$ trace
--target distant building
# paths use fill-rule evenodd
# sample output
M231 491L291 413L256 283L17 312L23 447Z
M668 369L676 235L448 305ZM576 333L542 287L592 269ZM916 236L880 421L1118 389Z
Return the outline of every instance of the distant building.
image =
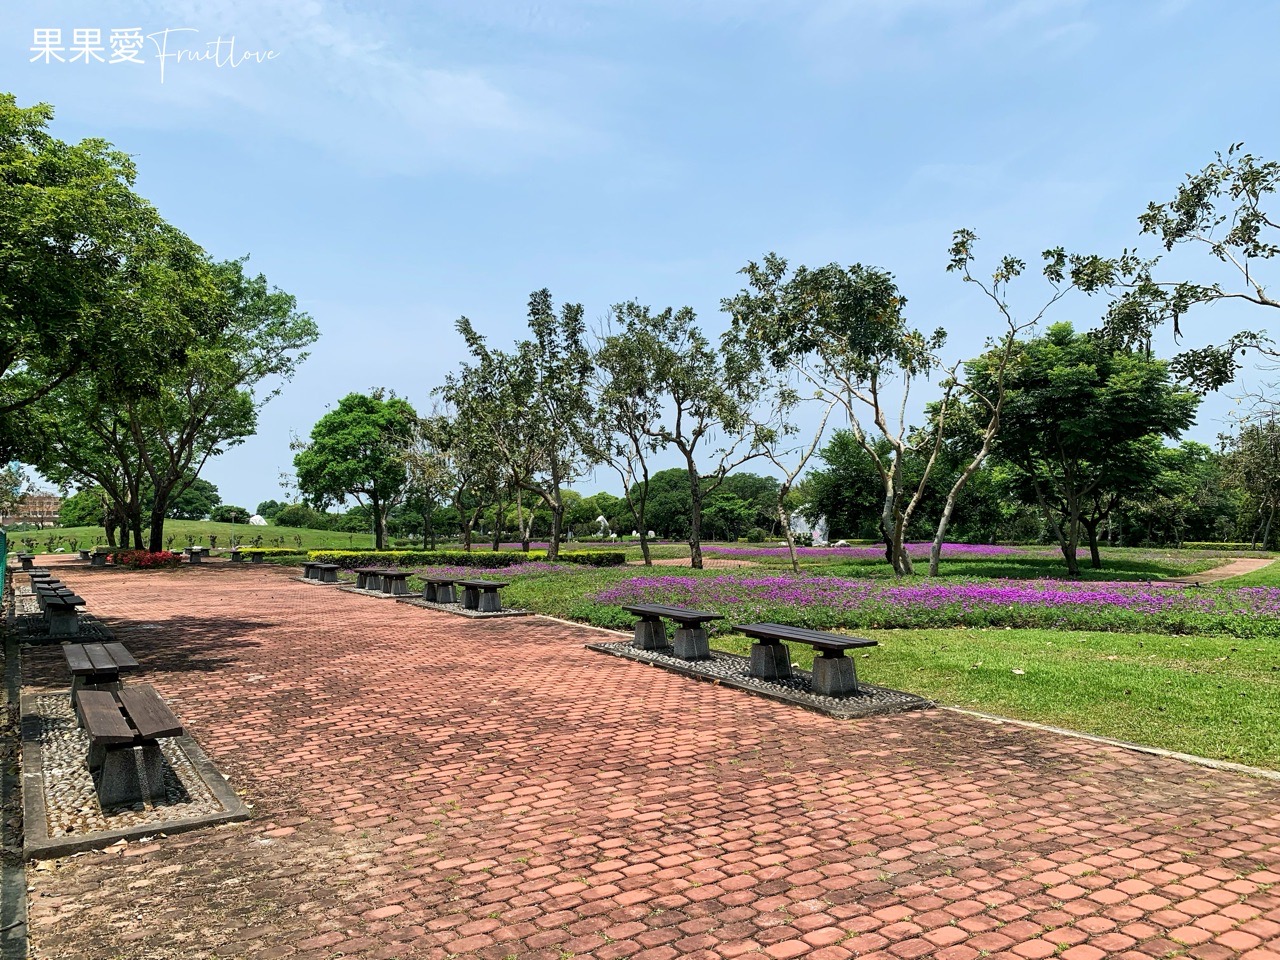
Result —
M38 526L42 528L56 526L62 499L54 492L33 490L26 493L21 498L16 512L8 515L0 515L0 526L12 526L22 524Z

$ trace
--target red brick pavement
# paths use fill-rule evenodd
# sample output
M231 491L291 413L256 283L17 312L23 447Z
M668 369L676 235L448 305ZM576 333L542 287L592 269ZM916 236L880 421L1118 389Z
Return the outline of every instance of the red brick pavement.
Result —
M280 569L209 564L166 574L76 570L64 576L130 647L205 749L256 810L255 820L67 859L29 873L32 955L44 958L548 958L885 958L1022 958L1280 958L1280 787L1273 783L938 710L848 723L583 650L593 631L533 617L480 622L294 582ZM59 656L38 648L25 665L27 683L63 683Z

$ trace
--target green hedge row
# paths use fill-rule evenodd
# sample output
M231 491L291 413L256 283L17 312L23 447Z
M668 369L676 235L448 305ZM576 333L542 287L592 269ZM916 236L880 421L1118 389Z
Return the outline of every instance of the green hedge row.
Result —
M500 551L480 550L471 552L461 551L382 551L312 550L306 555L309 561L338 564L348 569L358 566L469 566L489 569L502 568L521 563L546 559L546 551ZM623 565L627 559L623 551L573 551L560 553L558 562L604 567Z
M358 566L472 566L482 568L500 568L523 562L527 559L523 552L511 551L403 551L376 551L312 550L307 554L310 561L325 563L335 563L349 569Z
M1218 550L1251 550L1258 549L1251 544L1238 542L1200 542L1184 541L1181 546L1185 549Z

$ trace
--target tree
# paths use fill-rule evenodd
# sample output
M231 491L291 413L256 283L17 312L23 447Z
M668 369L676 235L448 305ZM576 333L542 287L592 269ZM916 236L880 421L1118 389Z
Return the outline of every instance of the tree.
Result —
M240 443L256 429L258 410L278 393L307 355L305 349L318 338L318 327L308 315L297 311L295 297L269 286L265 276L246 277L243 259L211 265L218 295L200 315L196 335L187 346L187 359L180 368L160 379L156 393L127 402L130 430L155 496L151 511L149 550L159 550L163 542L163 524L170 499L179 494L197 477L207 460ZM258 394L266 381L272 385Z
M1274 416L1243 426L1236 437L1229 440L1225 466L1229 477L1246 495L1248 508L1252 518L1250 539L1253 546L1266 549L1272 538L1276 514L1280 506L1280 422Z
M562 490L585 473L588 465L585 440L591 411L586 389L592 361L586 346L582 304L564 304L557 316L549 289L532 292L528 306L528 324L533 338L519 342L511 354L491 349L465 316L456 323L475 361L459 375L448 377L442 395L457 406L462 383L472 374L466 388L471 406L506 473L504 488L532 493L545 504L553 519L547 559L556 559L563 531L565 507Z
M270 499L259 503L256 510L256 514L267 520L272 520L285 505L273 499Z
M649 460L658 449L662 411L657 393L648 388L649 362L640 345L615 326L611 325L597 339L594 349L591 384L594 407L587 439L587 452L594 462L607 465L619 477L624 493L623 498L638 534L644 566L652 566L646 514L650 481ZM612 316L619 317L619 307L614 307Z
M635 345L627 382L641 405L664 412L657 421L646 416L643 432L661 448L675 447L685 460L690 508L688 532L692 568L702 569L701 533L703 499L721 485L733 469L763 454L763 443L773 438L751 417L751 404L761 391L761 373L749 354L734 353L732 342L726 342L724 351L717 351L695 325L696 315L690 307L653 313L649 307L631 301L612 308L617 330ZM722 445L709 452L706 447L718 437Z
M64 527L105 526L106 507L105 492L99 487L89 489L81 490L63 500L59 510L58 525Z
M905 416L913 380L929 376L941 367L937 352L946 339L941 328L928 336L908 325L903 312L906 301L889 273L859 264L846 268L834 263L812 270L802 265L788 277L788 261L770 252L761 263L750 262L741 272L748 277L748 287L722 305L732 316L731 336L738 343L753 344L777 371L786 371L845 410L852 435L876 465L882 491L881 526L887 558L897 575L912 574L912 563L904 545L905 532L922 497L929 470L925 472L913 494L905 487L904 462L915 447ZM893 399L886 391L896 377L900 382L896 418L885 407ZM954 390L954 379L943 379L944 397L939 406L944 416ZM881 455L875 435L888 443L888 455ZM941 434L926 439L936 447ZM870 419L870 430L862 419L863 415Z
M338 407L320 419L312 429L309 442L298 446L294 462L299 489L317 503L340 502L350 495L372 512L376 549L384 549L387 515L403 496L408 482L406 452L412 440L417 415L407 401L378 389L368 394L350 393L340 401Z
M1236 541L1236 520L1242 506L1240 491L1232 489L1224 473L1225 458L1204 444L1185 440L1176 446L1162 446L1158 453L1158 472L1141 496L1128 498L1122 503L1114 526L1121 528L1113 534L1125 544L1180 544L1184 541Z
M242 524L247 523L250 516L248 508L227 504L220 504L212 510L210 517L213 522Z
M202 253L187 237L164 222L150 205L132 190L136 172L130 157L97 138L70 145L51 137L46 129L54 114L48 105L19 108L12 94L0 94L0 321L0 455L7 459L17 455L34 462L40 457L38 439L27 429L26 409L93 364L96 378L110 381L114 392L145 391L151 375L182 361L190 337L189 299L209 292L191 279L201 274Z
M286 504L277 511L274 520L274 524L281 527L302 528L315 528L319 526L317 519L317 512L308 505L300 504Z
M217 487L209 481L196 477L191 479L189 485L179 494L171 498L167 516L174 519L199 520L209 516L221 502Z
M1128 346L1149 346L1156 327L1171 323L1175 337L1181 337L1181 321L1192 308L1224 301L1241 301L1268 308L1280 308L1267 283L1269 262L1280 253L1280 217L1265 208L1280 189L1280 163L1262 160L1243 151L1243 143L1236 143L1201 170L1186 177L1169 202L1151 202L1139 219L1142 234L1156 235L1167 253L1180 245L1207 250L1229 280L1204 282L1159 279L1160 259L1145 259L1130 250L1106 263L1110 273L1096 287L1118 292L1107 313L1107 329ZM1274 340L1265 332L1244 330L1232 334L1220 343L1181 352L1171 360L1171 370L1184 381L1197 384L1206 393L1232 381L1240 365L1238 358L1252 349L1271 359L1280 357ZM1275 410L1275 384L1254 398L1262 409Z
M1173 384L1167 363L1124 348L1102 332L1076 333L1068 322L1052 325L1045 335L1023 344L1008 377L1004 423L995 445L998 456L1015 468L1031 502L1038 504L1063 553L1070 575L1079 575L1077 552L1082 530L1087 534L1093 568L1100 568L1097 529L1122 499L1145 488L1158 472L1161 437L1175 438L1193 422L1199 398ZM970 377L984 391L1002 358L990 353L968 364Z

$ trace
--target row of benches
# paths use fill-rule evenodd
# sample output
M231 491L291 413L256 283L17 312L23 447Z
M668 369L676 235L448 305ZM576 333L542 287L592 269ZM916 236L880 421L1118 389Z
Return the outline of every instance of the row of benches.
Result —
M32 567L28 572L33 594L45 618L49 634L53 636L76 636L79 631L78 608L85 605L85 601L45 569Z
M817 695L837 697L860 694L855 663L847 654L850 650L878 645L876 640L853 637L775 623L734 625L737 630L755 641L751 649L749 673L755 678L774 681L789 679L794 675L789 652L783 640L810 645L820 655L814 659L811 682L811 691ZM725 618L720 614L656 604L623 605L624 610L639 618L634 628L633 647L644 650L671 651L677 658L694 661L710 659L711 655L705 623ZM673 620L677 625L673 644L668 644L663 618Z

